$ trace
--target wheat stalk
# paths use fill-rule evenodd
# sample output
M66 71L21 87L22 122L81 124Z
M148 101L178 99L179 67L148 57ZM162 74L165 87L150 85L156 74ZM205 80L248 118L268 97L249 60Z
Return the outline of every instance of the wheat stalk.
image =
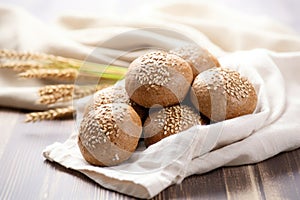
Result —
M29 69L34 69L43 68L43 65L39 63L27 61L20 61L14 62L16 61L12 61L10 62L0 63L0 69L2 68L6 68L13 69L15 71L19 72L23 72Z
M12 50L5 49L1 49L0 52L0 58L4 59L8 59L13 60L11 59L20 60L38 60L36 59L42 60L53 59L54 57L47 54L40 53L26 52L20 52Z
M73 81L78 77L79 71L83 76L97 77L101 78L101 84L96 86L78 86L63 84L46 86L40 89L39 92L40 99L37 101L40 103L49 105L59 102L64 102L83 97L92 94L96 91L112 84L124 77L125 73L127 72L127 68L116 66L102 64L98 64L84 61L41 53L25 52L20 52L12 50L0 49L0 68L8 68L18 72L18 76L22 78L37 78L44 79L53 78L63 80ZM53 109L42 112L34 112L26 115L26 122L33 122L41 120L49 120L66 117L71 115L76 111L71 106L66 108L61 108Z
M102 89L111 85L112 84L103 84L95 86L76 86L72 84L61 84L57 85L50 85L42 87L39 91L40 100L39 98L38 102L42 104L48 104L46 105L53 104L59 102L66 102L74 99L78 99L92 94L98 90Z
M70 58L66 58L49 54L40 53L26 52L19 52L12 50L2 49L0 52L0 59L12 62L10 63L6 62L5 66L12 66L13 64L17 64L15 60L22 61L34 61L39 64L39 68L52 69L75 69L87 75L100 77L117 80L121 79L125 74L127 72L127 68L116 66L102 64L98 64L79 60ZM17 68L12 69L18 69Z
M72 99L72 94L74 89L74 85L67 85L64 84L60 85L51 85L43 87L39 90L39 97L40 95L39 103L44 104L53 104L60 101L60 102L64 102L68 101Z
M0 59L13 60L19 60L24 61L33 60L48 61L52 61L71 64L69 59L67 58L62 57L49 54L32 52L26 51L28 52L21 52L13 50L4 49L0 49Z
M59 119L63 118L72 117L75 112L74 108L72 107L67 107L65 108L58 108L45 111L41 112L33 112L26 115L25 123L26 122L34 122L44 120L48 120Z
M41 88L40 88L39 92L40 96L52 94L57 92L67 94L67 95L71 94L74 88L74 85L72 84L61 84L57 85L48 85Z
M24 78L39 78L41 79L52 78L64 80L73 80L73 81L77 78L78 74L78 71L74 69L30 69L18 74L19 77Z

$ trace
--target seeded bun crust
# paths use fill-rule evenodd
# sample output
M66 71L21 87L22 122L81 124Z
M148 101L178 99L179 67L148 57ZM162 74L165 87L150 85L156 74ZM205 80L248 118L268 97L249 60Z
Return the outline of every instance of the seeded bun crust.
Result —
M246 78L241 76L238 72L230 69L224 68L212 68L201 73L197 76L193 83L192 88L193 92L191 96L191 99L194 105L198 108L200 112L211 120L216 122L237 117L240 116L253 113L256 107L257 101L257 96L254 88L252 84Z
M142 120L142 121L146 118L148 111L148 109L141 106L137 104L131 100L130 99L125 89L125 83L126 82L122 81L114 85L98 91L93 95L93 97L87 106L84 113L86 113L92 109L95 109L100 106L105 104L118 103L124 103L133 107Z
M190 65L192 69L194 78L200 73L208 69L215 67L219 67L220 65L216 57L211 54L208 50L196 45L190 44L180 47L179 47L170 51L171 54L174 54L182 58L187 61Z
M187 62L178 56L161 51L157 51L148 53L138 58L131 63L125 79L125 88L128 94L133 101L142 106L148 108L159 105L164 107L177 104L182 101L188 92L193 79L192 69Z
M146 120L144 124L144 142L147 147L158 142L158 141L169 136L185 130L195 125L203 125L204 123L201 118L199 114L195 112L192 108L186 105L176 105L160 109L150 114Z
M131 106L121 103L109 104L101 105L94 110L89 111L83 119L80 126L78 141L78 145L82 154L86 161L93 165L102 166L112 166L117 165L129 158L136 149L142 130L141 119Z

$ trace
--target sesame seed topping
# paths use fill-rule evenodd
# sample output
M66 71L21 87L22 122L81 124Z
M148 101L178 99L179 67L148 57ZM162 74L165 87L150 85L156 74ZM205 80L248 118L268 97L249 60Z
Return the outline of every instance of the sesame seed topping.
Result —
M243 98L248 98L252 87L247 78L243 77L236 71L226 68L220 68L215 67L206 71L200 75L202 80L207 84L205 85L207 90L212 90L210 89L216 90L220 88L222 92L222 94L226 94L235 98L239 100ZM197 88L197 83L200 87L200 82L199 84L197 81L196 86Z
M219 65L218 61L209 52L204 48L195 44L188 44L174 49L169 52L182 58L187 61L196 72L195 76L196 75L201 72L207 69L214 67L218 67Z
M177 105L173 106L167 107L159 111L157 115L155 120L159 122L158 126L164 130L163 134L166 135L174 134L184 130L194 125L202 124L202 121L200 115L196 113L193 109L186 105Z
M198 58L201 53L199 52L203 52L203 49L196 45L191 44L176 48L170 51L170 53L174 54L183 58L184 59L189 59L192 63L196 63L196 62Z
M118 154L115 154L113 158L111 159L114 161L118 161L120 159Z
M90 110L87 114L83 119L81 123L80 130L80 137L81 135L83 145L91 149L95 149L97 144L105 143L113 138L119 137L119 128L117 122L121 122L124 120L124 116L128 116L128 105L124 104L106 104L101 106L94 110Z
M124 103L130 105L133 103L130 100L129 96L126 91L124 85L115 85L110 87L109 87L99 91L94 94L94 102L93 102L95 107L99 107L99 106L104 104L119 103Z
M135 77L141 85L150 85L151 88L153 86L151 85L158 86L163 86L167 84L170 80L170 74L168 70L169 67L173 65L172 60L168 60L167 57L167 53L162 51L158 51L154 52L151 52L140 57L141 60L139 68L137 68L136 72Z

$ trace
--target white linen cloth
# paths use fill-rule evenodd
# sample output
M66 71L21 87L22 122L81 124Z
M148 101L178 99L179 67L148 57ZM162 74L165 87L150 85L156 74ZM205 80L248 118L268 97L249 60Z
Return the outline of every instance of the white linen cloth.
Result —
M126 66L133 59L135 54L122 55L129 50L145 45L169 49L185 41L179 34L161 30L167 28L175 31L206 47L219 58L221 65L236 69L243 75L248 77L255 86L259 99L255 113L207 126L196 126L186 131L169 137L157 143L146 149L142 148L138 149L129 160L116 167L94 167L85 162L81 155L77 146L76 132L64 143L55 143L44 150L43 155L51 161L55 161L68 168L74 169L83 173L104 187L126 194L142 198L150 198L156 195L171 184L178 183L186 177L193 174L200 174L222 166L229 166L253 163L261 161L284 151L292 150L300 147L300 126L297 121L300 111L299 79L300 47L300 37L285 27L269 20L257 18L249 18L216 5L199 2L174 1L160 7L145 10L138 16L125 19L115 19L102 16L66 15L59 18L57 26L46 26L22 10L2 5L0 9L0 47L47 52L63 56L83 59L87 56L92 60L99 62L106 63L118 58L114 63ZM0 86L0 105L5 106L10 106L33 109L44 109L35 104L37 96L28 94L36 94L37 89L42 83L35 80L22 85L8 72L1 72ZM126 31L145 27L153 27L157 28L128 32ZM118 36L117 39L109 40L112 36ZM95 47L101 53L95 54Z

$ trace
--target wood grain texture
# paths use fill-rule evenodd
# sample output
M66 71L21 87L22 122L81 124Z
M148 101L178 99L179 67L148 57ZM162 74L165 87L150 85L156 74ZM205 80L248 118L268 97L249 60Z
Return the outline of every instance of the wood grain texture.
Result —
M16 118L16 124L5 131L10 134L9 140L7 142L0 161L1 163L0 169L1 179L0 185L1 191L0 199L32 199L32 197L37 197L40 190L40 186L43 180L42 178L45 174L44 165L41 165L44 159L41 154L44 147L58 140L58 141L62 141L66 139L70 132L72 122L43 122L34 126L31 124L26 124L23 122L25 117L23 113L17 113L13 111L13 114ZM2 111L0 117L1 120L7 116L7 113L3 114ZM5 124L1 124L0 131L7 125ZM13 191L23 191L21 192L15 192Z
M107 199L128 200L134 198L108 190L100 186L82 174L73 170L67 169L57 164L46 161L41 154L42 150L48 145L57 141L62 142L66 140L74 129L74 124L73 120L58 121L48 121L31 124L24 123L24 113L18 111L6 110L2 109L0 112L0 121L6 123L1 123L0 128L1 132L0 137L0 141L7 141L1 144L2 155L0 158L0 172L1 176L0 185L0 199ZM253 165L248 165L236 167L229 167L218 169L202 175L194 175L184 180L181 184L171 186L152 199L154 200L171 199L300 199L300 149L294 151L281 154L263 162Z
M228 168L224 168L223 170L224 176L224 180L226 187L227 197L230 199L262 199L262 195L260 191L259 185L259 181L257 175L255 172L254 166L250 165L249 166L245 166Z
M265 164L259 163L258 167L262 182L262 186L265 193L266 199L299 199L300 195L299 191L300 183L298 179L298 183L295 176L295 172L299 172L299 167L293 157L293 153L288 154L287 153L276 156L276 159L271 159L264 163Z
M19 114L15 113L11 112L12 111L5 110L1 109L3 110L0 110L1 124L5 125L6 126L2 126L0 137L0 160L3 153L7 143L11 135L10 132L12 128L13 127L14 127L17 121L17 115Z

